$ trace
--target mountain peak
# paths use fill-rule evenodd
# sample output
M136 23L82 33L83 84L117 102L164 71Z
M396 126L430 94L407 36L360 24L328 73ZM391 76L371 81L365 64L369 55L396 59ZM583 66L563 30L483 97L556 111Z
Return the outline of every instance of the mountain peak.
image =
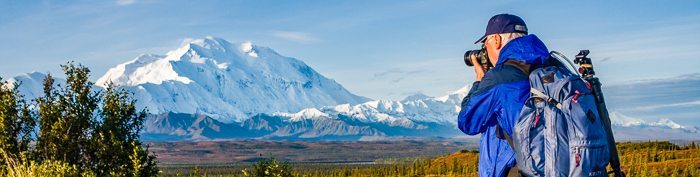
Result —
M249 40L240 44L233 44L221 38L210 36L204 38L192 39L185 39L182 46L175 50L169 51L166 55L146 54L142 54L130 61L119 65L111 69L102 77L97 80L96 85L104 87L108 81L127 86L131 86L148 83L157 84L161 84L165 81L176 81L188 84L194 81L184 75L183 77L172 64L184 65L181 67L187 67L187 61L191 65L213 63L219 69L227 69L234 59L241 60L246 60L246 56L256 58L258 57L254 45ZM133 75L124 75L129 72Z
M252 41L246 41L239 43L235 44L225 40L221 38L211 36L207 36L207 37L199 39L189 39L188 44L183 48L189 48L195 51L200 52L204 52L211 55L213 51L225 53L236 48L241 52L253 58L258 58L257 51L256 51L258 47L254 45Z
M210 50L217 50L224 51L232 45L231 43L223 39L215 37L209 36L208 36L204 38L194 39L188 39L185 41L190 41L183 47L188 48L194 48Z

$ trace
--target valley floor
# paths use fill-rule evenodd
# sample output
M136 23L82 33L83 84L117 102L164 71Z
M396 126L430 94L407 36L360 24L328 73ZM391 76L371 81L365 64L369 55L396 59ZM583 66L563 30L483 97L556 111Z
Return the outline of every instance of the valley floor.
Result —
M432 157L451 153L463 149L477 149L478 139L458 140L405 140L383 141L279 141L257 140L213 141L191 142L166 142L150 143L150 150L156 154L161 165L205 165L234 164L256 162L263 158L274 157L280 160L295 163L346 163L360 163L373 162L378 159L412 157Z

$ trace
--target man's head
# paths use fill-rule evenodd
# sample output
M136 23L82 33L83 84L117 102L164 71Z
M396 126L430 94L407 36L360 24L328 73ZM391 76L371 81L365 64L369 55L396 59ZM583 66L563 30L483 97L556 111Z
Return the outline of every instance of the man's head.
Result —
M478 40L474 44L483 42L488 54L491 63L497 63L500 52L503 46L513 39L527 35L527 27L524 22L520 17L514 15L508 14L500 14L494 16L490 19L486 29L486 33Z

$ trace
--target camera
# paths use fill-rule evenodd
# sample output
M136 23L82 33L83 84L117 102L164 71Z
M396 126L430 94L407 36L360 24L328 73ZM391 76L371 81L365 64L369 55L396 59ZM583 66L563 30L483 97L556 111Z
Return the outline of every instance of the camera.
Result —
M469 50L465 52L464 57L464 61L467 66L474 66L474 63L472 63L472 59L474 59L486 70L487 70L494 66L491 64L485 47L482 46L482 49L476 50Z

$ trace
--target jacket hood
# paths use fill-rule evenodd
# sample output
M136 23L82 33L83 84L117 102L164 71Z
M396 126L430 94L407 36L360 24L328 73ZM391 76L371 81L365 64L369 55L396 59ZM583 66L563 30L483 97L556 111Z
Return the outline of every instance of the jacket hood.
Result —
M525 36L514 39L507 43L501 50L499 55L499 59L496 65L499 65L505 62L509 59L513 59L525 62L532 65L542 65L546 62L549 57L549 51L541 40L534 34L530 34Z

